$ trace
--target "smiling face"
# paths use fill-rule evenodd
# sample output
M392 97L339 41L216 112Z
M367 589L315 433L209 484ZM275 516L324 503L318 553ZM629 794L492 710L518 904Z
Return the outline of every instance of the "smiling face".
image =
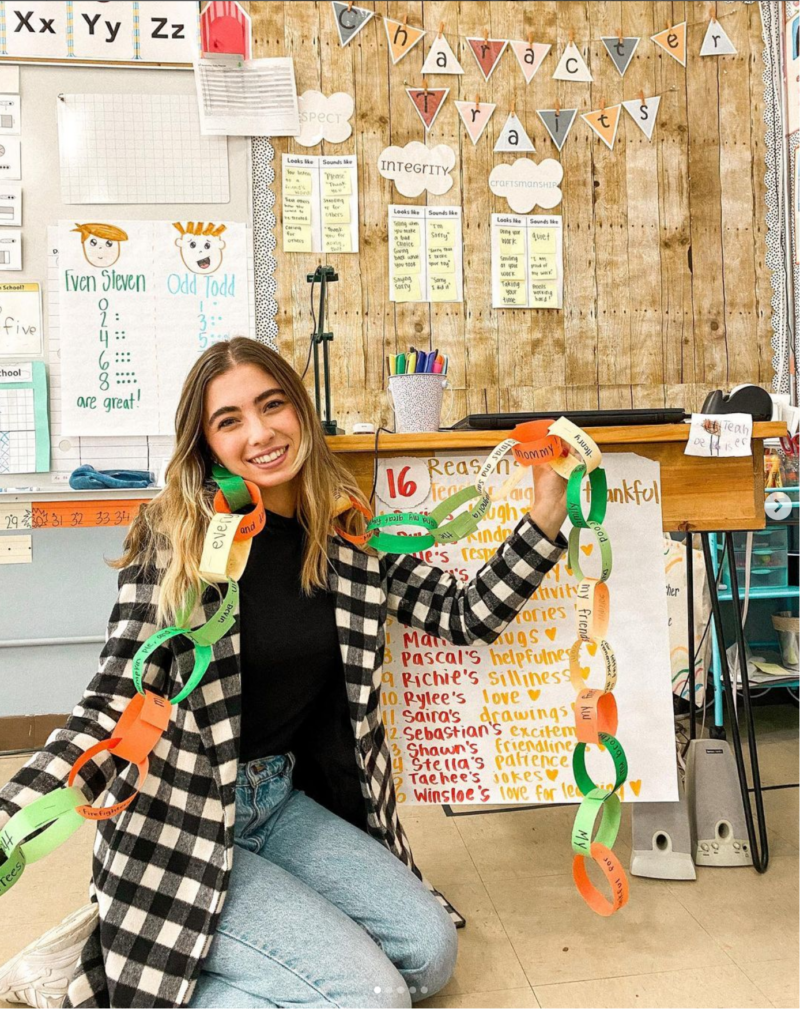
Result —
M279 514L293 514L298 480L295 470L301 439L301 426L295 408L287 398L276 379L256 364L240 364L209 382L206 391L203 415L203 431L211 452L229 471L254 483L261 489L265 507Z
M82 244L85 259L94 267L109 267L116 263L120 256L121 242L103 238L90 234Z
M175 243L180 250L182 260L185 266L192 272L198 274L207 274L212 273L218 269L222 262L225 243L221 237L210 235L204 236L187 233L176 239Z

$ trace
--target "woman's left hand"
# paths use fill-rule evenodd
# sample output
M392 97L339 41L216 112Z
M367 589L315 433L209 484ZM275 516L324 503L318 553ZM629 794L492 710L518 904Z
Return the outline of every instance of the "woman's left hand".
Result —
M531 516L541 530L550 540L555 541L567 515L566 504L566 493L567 481L552 469L549 464L533 466L534 501L530 511Z

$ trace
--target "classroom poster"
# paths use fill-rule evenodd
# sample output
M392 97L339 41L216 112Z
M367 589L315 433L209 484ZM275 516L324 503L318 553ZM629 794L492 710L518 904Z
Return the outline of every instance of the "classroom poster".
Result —
M491 221L492 307L505 308L561 309L563 305L563 257L562 220L561 216L493 214Z
M213 343L249 333L245 227L239 222L182 220L178 221L123 221L77 224L72 221L59 221L59 297L62 358L62 422L64 435L171 435L174 431L174 417L183 381L197 355Z
M330 156L295 155L284 154L282 158L283 252L358 253L358 187L356 157L352 155Z
M458 645L401 624L393 617L388 620L382 694L383 718L391 749L398 802L409 804L567 803L580 801L572 774L575 692L569 680L568 651L576 639L575 578L566 571L566 554L545 578L529 602L492 645ZM618 658L619 680L614 692L619 710L618 738L628 756L629 778L618 792L623 801L673 801L677 800L670 658L663 549L659 463L628 453L604 455L609 501L605 525L613 545L613 571L608 581L611 618L606 638ZM474 481L486 454L441 454L437 457L379 461L378 492L393 500L376 499L376 513L409 509L401 494L431 481L428 497L414 508L424 512ZM475 575L510 534L532 504L532 477L527 475L505 500L494 503L475 534L455 543L440 545L418 556L465 581ZM608 755L592 745L587 750L587 770L600 787L611 787L613 766ZM588 670L587 686L603 685L601 651L584 648L580 654ZM599 574L597 550L586 530L581 541L586 576ZM511 472L507 455L489 485L497 489Z
M388 209L388 232L390 300L396 302L463 302L461 208L457 206L443 206L431 207L408 205L390 205Z

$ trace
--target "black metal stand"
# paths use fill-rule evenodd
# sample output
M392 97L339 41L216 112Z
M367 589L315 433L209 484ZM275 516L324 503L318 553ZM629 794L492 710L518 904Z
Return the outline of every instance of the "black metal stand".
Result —
M319 283L320 287L318 316L316 328L311 337L313 344L315 391L315 406L317 415L326 435L345 434L344 430L338 427L336 420L331 418L331 404L328 344L333 340L333 332L324 332L325 310L328 283L338 281L338 276L332 267L319 265L313 274L307 274L307 281L312 284ZM325 407L324 418L321 411L320 390L319 347L320 343L323 349L323 372Z
M747 725L749 750L758 832L757 839L751 802L747 771L745 764L737 713L734 704L734 689L727 660L719 596L707 532L700 533L707 579L710 591L713 624L718 646L725 704L738 774L744 813L754 868L760 873L765 873L769 860L769 850L758 758L757 745L745 651L742 611L735 561L733 534L729 531L724 533L731 577L731 590L734 609L734 625L741 675L742 697L741 701ZM695 713L694 609L692 536L687 531L687 605L689 616L689 657L691 681L690 702L690 739L696 736Z

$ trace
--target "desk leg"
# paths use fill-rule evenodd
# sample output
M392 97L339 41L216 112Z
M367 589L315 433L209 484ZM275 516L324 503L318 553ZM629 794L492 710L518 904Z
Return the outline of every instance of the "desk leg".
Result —
M741 601L739 597L732 532L725 533L731 578L731 589L734 608L734 621L742 683L742 701L748 728L748 745L751 763L759 839L757 843L737 714L734 705L734 690L728 665L720 607L708 536L704 531L701 538L707 577L710 592L713 620L720 656L720 666L724 689L724 696L740 784L744 812L754 868L760 873L766 872L769 859L768 841L758 760L757 747L745 654Z
M690 709L690 740L694 740L696 736L696 675L695 652L694 617L693 570L693 540L691 532L686 532L686 574L687 596L688 626L688 654L687 677L687 692Z

